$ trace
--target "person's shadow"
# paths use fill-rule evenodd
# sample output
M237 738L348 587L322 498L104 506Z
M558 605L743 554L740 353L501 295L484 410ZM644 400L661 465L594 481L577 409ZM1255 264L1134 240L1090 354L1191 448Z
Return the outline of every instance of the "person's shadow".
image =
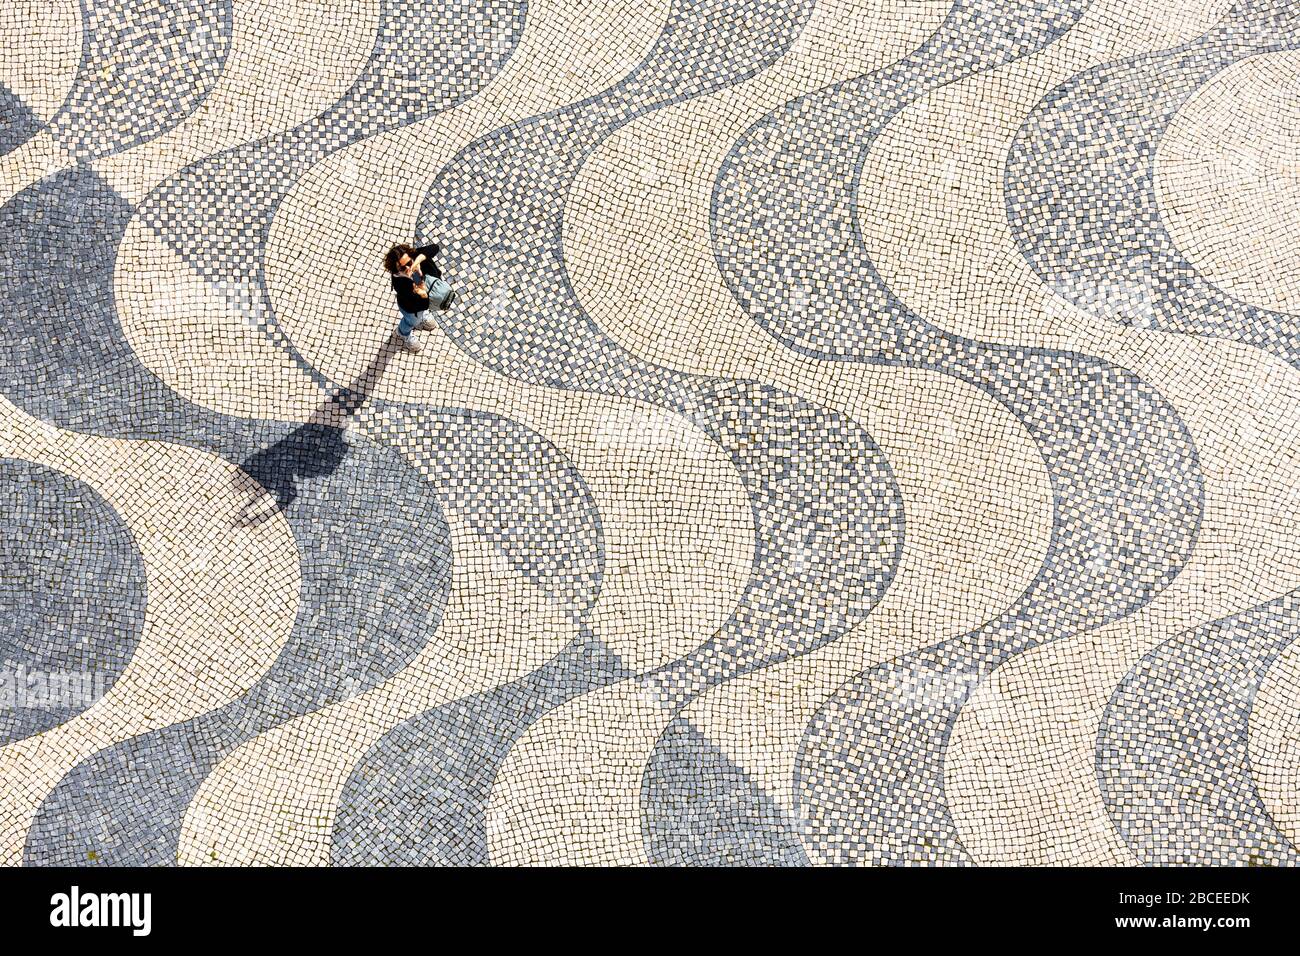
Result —
M391 335L358 378L318 408L307 421L280 440L248 457L234 476L236 500L242 503L236 509L236 525L249 526L266 520L276 513L286 511L297 497L299 480L329 476L342 464L350 450L342 432L347 423L367 401L399 347Z

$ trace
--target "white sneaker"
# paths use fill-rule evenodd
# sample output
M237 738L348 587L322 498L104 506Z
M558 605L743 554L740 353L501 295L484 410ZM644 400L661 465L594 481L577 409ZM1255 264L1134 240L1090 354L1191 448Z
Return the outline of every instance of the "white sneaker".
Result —
M417 331L413 329L409 336L402 336L398 332L398 337L403 348L411 353L418 354L424 350L424 343Z

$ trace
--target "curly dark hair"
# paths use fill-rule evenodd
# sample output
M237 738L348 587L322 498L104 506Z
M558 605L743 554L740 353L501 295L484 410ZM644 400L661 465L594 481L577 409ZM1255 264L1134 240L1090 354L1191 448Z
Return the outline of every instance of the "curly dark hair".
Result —
M384 269L391 274L397 274L399 268L398 263L404 255L414 258L416 254L416 250L410 245L404 243L400 243L392 246L384 256Z

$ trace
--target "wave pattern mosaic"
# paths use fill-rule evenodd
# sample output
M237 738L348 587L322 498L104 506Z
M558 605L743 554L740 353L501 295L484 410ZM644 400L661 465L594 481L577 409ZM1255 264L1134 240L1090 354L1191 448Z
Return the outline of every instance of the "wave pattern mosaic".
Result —
M1300 0L101 0L12 0L0 17L0 503L0 861L12 865L669 865L1292 864L1300 862L1300 122ZM382 258L395 242L428 248L453 297L403 325Z

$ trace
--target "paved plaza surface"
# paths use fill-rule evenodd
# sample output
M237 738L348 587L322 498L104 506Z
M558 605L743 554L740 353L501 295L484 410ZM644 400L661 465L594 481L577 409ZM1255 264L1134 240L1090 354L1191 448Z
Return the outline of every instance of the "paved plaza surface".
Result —
M4 0L0 29L0 863L19 864L1275 865L1300 859L1300 0ZM456 299L405 349L383 257L393 242L431 243Z

